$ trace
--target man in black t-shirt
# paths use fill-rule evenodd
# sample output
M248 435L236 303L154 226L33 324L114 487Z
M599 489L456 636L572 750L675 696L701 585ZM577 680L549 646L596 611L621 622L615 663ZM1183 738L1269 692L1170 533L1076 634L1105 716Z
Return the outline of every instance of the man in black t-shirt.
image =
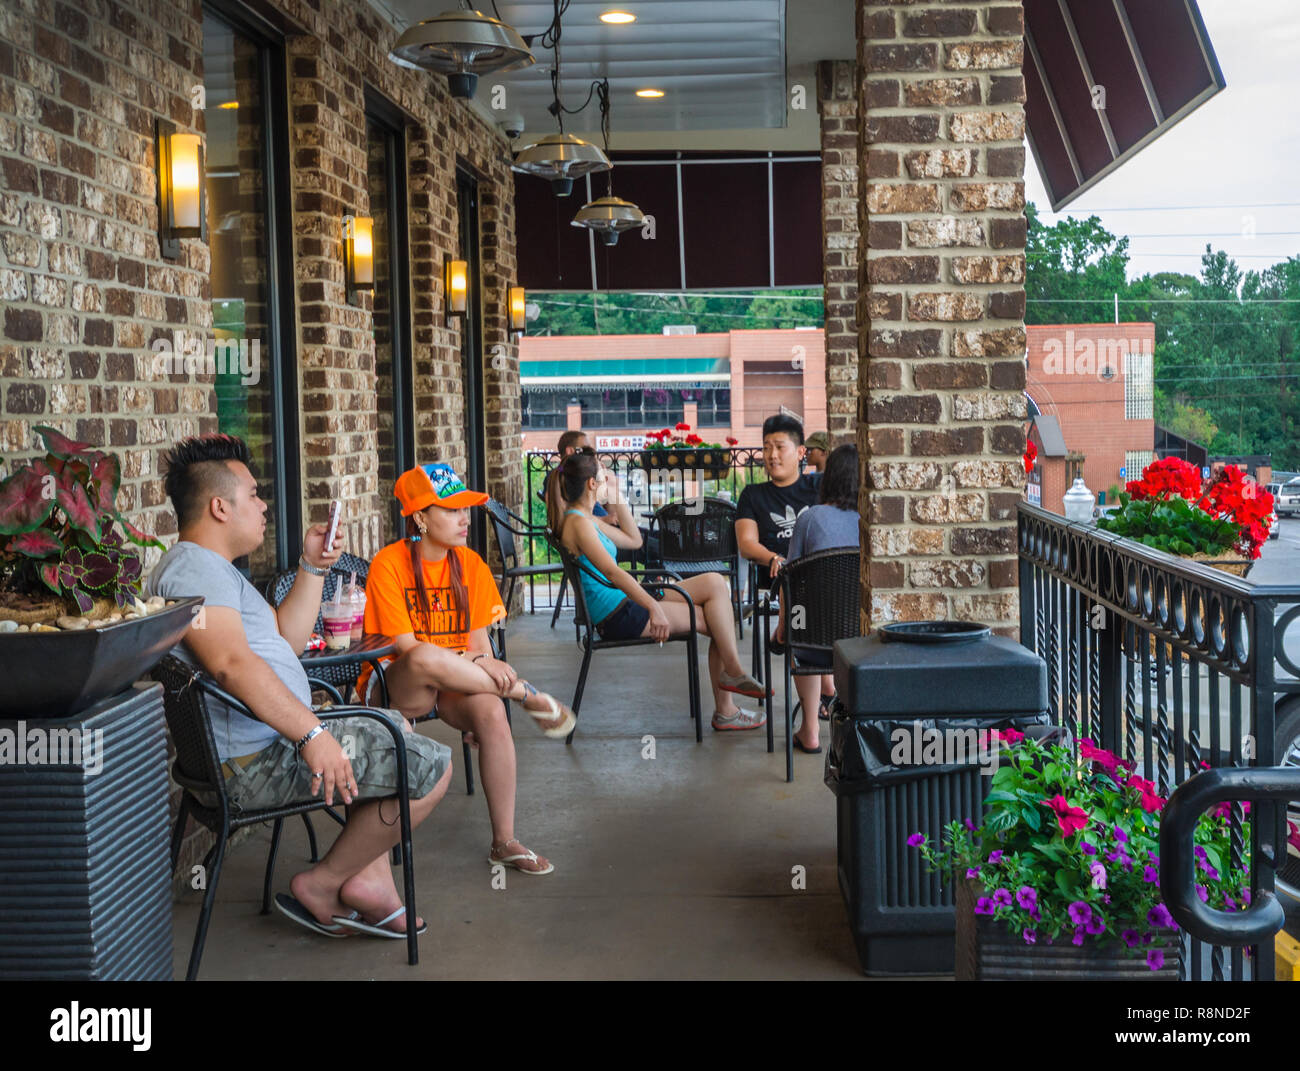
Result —
M736 537L741 555L767 569L768 576L775 577L785 557L797 518L804 510L818 502L820 473L800 475L800 463L804 456L803 427L792 417L783 414L770 417L763 424L764 467L770 481L746 486L737 503Z

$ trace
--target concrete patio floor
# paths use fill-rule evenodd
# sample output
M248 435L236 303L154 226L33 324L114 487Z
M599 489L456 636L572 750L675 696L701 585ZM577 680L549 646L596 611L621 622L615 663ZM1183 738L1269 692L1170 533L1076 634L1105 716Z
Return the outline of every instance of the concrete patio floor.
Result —
M456 770L448 796L415 835L417 905L430 930L420 939L420 964L407 966L404 943L363 937L335 941L311 935L276 913L258 914L269 828L235 847L224 868L200 976L204 979L861 979L836 876L834 798L822 782L822 756L795 755L795 782L785 783L780 691L776 708L777 751L768 755L763 730L719 735L706 726L704 742L697 746L689 717L682 647L672 646L596 653L573 746L543 738L526 718L514 718L519 767L518 834L555 863L555 873L538 878L507 870L505 890L494 890L486 856L491 836L483 794L466 796L458 735L436 721L419 729L453 747ZM548 629L549 613L512 619L507 637L511 664L539 687L570 700L580 661L570 618ZM274 888L287 892L289 878L308 858L302 822L286 822ZM198 914L197 900L175 907L175 977L183 978ZM792 888L792 867L805 867L806 889ZM656 758L644 759L642 737L653 734ZM318 815L317 833L332 838L333 823ZM712 713L701 649L706 719Z

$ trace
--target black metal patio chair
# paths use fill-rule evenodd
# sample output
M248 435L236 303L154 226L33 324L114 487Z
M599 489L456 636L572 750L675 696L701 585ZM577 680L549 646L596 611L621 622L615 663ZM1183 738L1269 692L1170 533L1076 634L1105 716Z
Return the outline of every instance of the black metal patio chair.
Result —
M579 629L583 658L572 706L574 713L578 715L592 656L595 651L648 645L657 642L647 636L621 640L606 640L600 637L588 612L580 577L582 572L607 585L605 578L569 553L549 530L548 540L563 564L575 601L575 618ZM653 592L668 590L677 591L687 602L691 627L688 632L669 636L669 642L684 641L687 651L687 674L690 714L695 721L697 743L702 742L702 725L695 604L686 591L676 584L663 582L665 575L680 580L668 570L628 570L630 576L641 581L643 587ZM577 725L565 740L571 744Z
M729 582L739 637L743 640L743 624L740 600L735 527L736 505L722 498L707 497L672 502L656 510L651 520L651 534L658 534L659 550L658 564L683 578L713 571L724 575Z
M173 872L178 862L187 820L191 816L215 835L215 842L204 860L206 887L185 980L197 979L228 840L237 829L270 821L274 824L264 878L261 914L269 914L273 876L284 818L301 815L308 829L312 863L318 859L316 840L308 814L321 809L342 825L344 820L320 798L297 801L275 808L242 810L229 799L214 738L208 701L212 697L253 718L246 706L203 673L171 653L163 658L151 675L164 686L165 715L176 752L171 775L183 792L171 842L171 863ZM403 731L373 709L349 706L317 711L317 716L326 724L347 716L369 717L389 727L395 743L399 777L400 861L403 868L405 903L407 907L407 945L409 965L418 963L414 878L409 800L406 784L407 757Z
M861 635L860 552L856 547L823 550L786 563L779 574L784 621L785 717L786 781L793 781L793 744L792 677L826 674L831 671L833 646L836 641ZM818 710L802 712L804 717L818 718Z
M484 504L490 518L502 560L501 580L508 582L504 600L508 609L517 583L522 578L560 574L560 588L550 624L554 627L564 600L567 581L561 564L556 562L521 563L516 537L522 539L545 538L545 529L534 526L493 498ZM501 658L505 657L504 636Z

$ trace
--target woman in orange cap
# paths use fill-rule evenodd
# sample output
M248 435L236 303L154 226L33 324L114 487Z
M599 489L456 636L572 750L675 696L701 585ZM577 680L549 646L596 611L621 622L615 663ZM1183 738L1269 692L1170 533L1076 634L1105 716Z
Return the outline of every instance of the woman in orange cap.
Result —
M366 585L365 631L393 637L399 653L385 667L390 704L410 719L426 715L436 706L439 719L462 732L479 750L480 774L494 834L488 862L539 875L554 871L553 864L522 845L515 837L516 754L502 696L518 701L548 737L566 737L575 723L573 712L519 678L510 665L493 657L487 630L506 616L489 566L466 544L470 509L487 501L487 494L469 491L449 465L431 464L410 469L399 477L394 488L406 520L406 538L381 549L371 562ZM366 703L377 701L369 665L358 680L358 690Z

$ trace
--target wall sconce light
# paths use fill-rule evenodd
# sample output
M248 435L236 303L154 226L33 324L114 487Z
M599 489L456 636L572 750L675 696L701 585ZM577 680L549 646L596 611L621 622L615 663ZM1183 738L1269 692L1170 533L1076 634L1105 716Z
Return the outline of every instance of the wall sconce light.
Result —
M520 286L509 287L508 294L508 313L509 331L514 334L521 334L525 331L526 321L526 292L524 287Z
M452 317L463 317L467 310L468 282L468 266L466 261L453 259L448 254L444 261L445 322L449 324Z
M374 291L373 218L369 217L346 215L344 219L344 231L346 282L349 299L361 291Z
M156 123L156 141L158 172L159 236L161 256L168 259L178 259L180 255L179 238L206 238L206 213L202 141L198 134L181 132L170 122L160 119Z

